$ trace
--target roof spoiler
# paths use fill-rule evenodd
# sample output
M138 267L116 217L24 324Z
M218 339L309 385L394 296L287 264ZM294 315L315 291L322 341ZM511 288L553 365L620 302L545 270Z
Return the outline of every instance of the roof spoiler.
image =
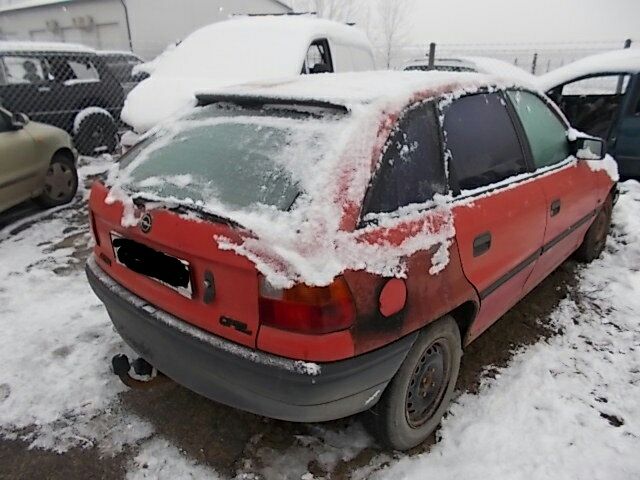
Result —
M337 111L343 113L348 113L349 109L346 106L326 101L309 99L298 99L254 96L225 94L196 94L197 106L204 106L216 103L229 103L248 108L260 108L266 105L281 105L318 108Z

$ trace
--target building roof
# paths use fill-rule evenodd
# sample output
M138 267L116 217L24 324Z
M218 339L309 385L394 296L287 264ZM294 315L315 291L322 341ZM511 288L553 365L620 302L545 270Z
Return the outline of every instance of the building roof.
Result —
M20 0L16 2L12 2L3 6L2 0L0 0L0 13L19 10L39 7L64 3L68 3L79 0ZM283 7L292 12L292 7L285 2L280 0L266 0Z

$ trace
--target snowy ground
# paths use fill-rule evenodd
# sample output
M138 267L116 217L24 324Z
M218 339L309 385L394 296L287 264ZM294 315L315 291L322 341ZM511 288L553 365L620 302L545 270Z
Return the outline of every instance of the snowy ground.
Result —
M82 471L104 478L236 478L241 479L396 478L593 479L628 479L640 477L640 292L640 183L629 181L622 186L623 193L614 212L614 230L603 257L587 267L578 269L578 283L551 312L541 313L538 321L561 333L518 350L504 367L490 368L473 351L484 345L482 337L463 361L481 363L474 367L485 371L478 391L461 394L453 405L434 444L407 455L378 450L357 418L320 425L298 425L264 419L212 403L174 384L141 393L127 390L110 372L110 357L126 348L112 329L104 309L87 285L82 268L90 243L86 221L85 188L71 205L47 212L31 212L0 229L0 478L4 472L38 472L54 478ZM85 180L109 167L109 159L85 160L80 174ZM502 321L484 336L497 335L506 329ZM536 310L525 300L517 309ZM561 286L542 291L548 296Z

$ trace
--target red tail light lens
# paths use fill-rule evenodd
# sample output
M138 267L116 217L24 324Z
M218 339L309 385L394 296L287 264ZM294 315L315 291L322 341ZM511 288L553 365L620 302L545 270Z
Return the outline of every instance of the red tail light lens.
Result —
M339 276L332 284L326 287L310 287L303 285L297 285L290 289L282 290L273 288L265 279L261 277L259 302L260 320L262 324L285 330L311 334L323 334L348 329L353 325L356 314L355 307L351 293L345 279Z

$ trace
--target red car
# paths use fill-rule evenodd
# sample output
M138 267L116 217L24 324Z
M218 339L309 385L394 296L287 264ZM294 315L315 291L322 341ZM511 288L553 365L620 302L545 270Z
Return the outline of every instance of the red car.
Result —
M200 96L196 111L157 130L122 157L118 175L93 186L90 201L91 222L96 244L86 270L90 285L103 301L119 334L138 354L170 378L211 399L255 414L297 422L327 421L372 409L371 422L381 441L400 450L418 445L436 428L453 395L463 349L571 255L589 262L604 249L615 195L615 162L604 154L602 140L583 136L572 130L558 109L542 94L470 74L379 72L362 74L324 75Z

